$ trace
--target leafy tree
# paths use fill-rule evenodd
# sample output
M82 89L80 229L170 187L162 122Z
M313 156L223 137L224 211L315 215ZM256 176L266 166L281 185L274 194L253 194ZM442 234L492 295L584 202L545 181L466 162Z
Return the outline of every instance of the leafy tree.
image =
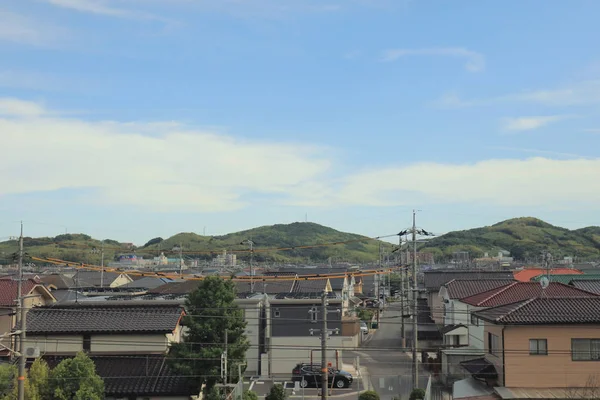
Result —
M245 390L243 393L242 400L258 400L258 398L257 394L253 391L249 390Z
M266 395L265 400L285 400L287 396L284 387L280 384L276 384L271 387L271 388L268 394Z
M359 396L358 400L380 400L380 398L377 392L373 391L363 391Z
M47 363L41 359L36 359L29 369L27 378L25 382L25 400L42 400L50 398L48 395L48 387L50 370Z
M0 365L0 399L4 399L10 395L16 381L17 372L17 368L15 365L4 363Z
M421 400L425 398L425 391L424 389L416 388L414 389L413 389L410 395L409 400Z
M80 352L73 358L66 359L60 362L49 374L49 393L51 398L61 400L102 400L104 397L104 381L96 374L94 362L84 353Z
M156 244L160 243L165 240L161 237L157 237L148 241L143 247L147 247Z
M183 318L183 325L188 328L182 343L173 344L169 353L171 360L171 364L175 370L186 376L196 376L199 387L205 383L210 390L219 380L221 365L220 358L225 349L224 340L227 335L227 345L228 364L234 371L238 364L243 364L245 360L245 355L250 345L245 335L246 323L240 310L234 301L236 297L234 282L213 276L205 278L195 291L191 292L186 300L186 310L188 315Z

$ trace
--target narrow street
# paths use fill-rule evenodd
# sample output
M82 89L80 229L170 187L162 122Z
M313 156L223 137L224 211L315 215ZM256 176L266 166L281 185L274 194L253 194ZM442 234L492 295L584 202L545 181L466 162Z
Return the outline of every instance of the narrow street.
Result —
M405 353L399 350L402 346L401 333L401 316L400 309L397 305L391 304L381 318L379 328L368 342L363 345L361 350L353 352L346 352L344 358L360 356L361 367L366 367L370 376L371 388L379 393L382 400L389 400L400 395L402 399L408 399L412 388L412 359ZM419 367L419 379L421 388L426 388L428 372ZM410 327L410 320L405 320L407 331ZM346 362L350 362L348 358Z

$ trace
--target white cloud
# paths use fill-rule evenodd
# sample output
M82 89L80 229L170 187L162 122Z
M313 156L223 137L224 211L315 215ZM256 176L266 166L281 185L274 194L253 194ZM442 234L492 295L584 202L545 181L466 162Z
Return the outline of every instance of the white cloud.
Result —
M66 33L65 29L49 25L26 16L12 12L0 9L0 41L4 41L39 46L53 45L58 41L64 39Z
M420 163L404 166L386 168L350 175L329 200L328 204L344 204L379 206L392 206L437 203L485 204L491 206L507 206L516 207L531 206L546 207L583 205L589 208L596 209L600 207L600 182L597 177L600 166L600 159L580 159L558 160L546 158L532 158L524 160L508 159L487 160L471 164Z
M52 191L63 189L78 189L80 193L86 193L82 200L105 205L128 205L162 211L224 211L243 207L248 197L259 194L285 194L288 188L316 179L329 168L329 161L321 155L321 149L311 146L271 142L251 142L197 130L174 123L147 123L87 122L82 120L51 117L54 113L35 103L3 99L0 103L0 108L8 118L0 118L3 146L12 150L0 156L0 170L12 172L0 174L0 185L3 194Z
M482 71L485 67L485 57L480 53L463 48L433 48L411 49L389 49L384 51L380 61L388 62L397 60L402 57L411 56L445 56L465 58L466 60L465 68L471 72L477 72Z
M539 104L547 106L580 106L600 103L600 80L591 80L572 84L561 88L553 89L528 90L516 93L511 93L494 97L486 98L463 99L458 95L454 93L444 95L433 104L438 106L448 108L456 108L478 106L493 105L503 103L524 103Z
M0 98L0 116L25 117L40 116L47 111L40 105L36 103L22 100L14 98Z
M144 11L114 7L110 5L110 1L106 0L45 0L49 3L55 6L68 9L74 10L79 12L121 18L148 20L155 20L165 22L173 25L176 22Z
M565 119L570 117L563 115L556 115L552 116L533 116L513 118L506 118L503 124L503 129L509 131L517 131L515 132L523 131L534 130Z

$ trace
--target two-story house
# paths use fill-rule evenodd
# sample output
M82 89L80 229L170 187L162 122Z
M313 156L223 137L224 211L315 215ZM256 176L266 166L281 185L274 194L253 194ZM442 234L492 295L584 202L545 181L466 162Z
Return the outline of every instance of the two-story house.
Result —
M484 356L485 338L483 326L473 313L480 310L504 305L533 298L544 297L548 298L561 297L596 297L595 294L580 290L571 286L553 282L544 290L538 282L523 282L513 281L505 285L458 299L454 299L453 303L455 304L454 317L448 318L460 319L467 328L468 340L468 345L456 348L442 349L442 379L445 383L449 384L456 380L465 378L468 374L460 366L460 362ZM487 283L481 285L489 285L494 283Z
M559 399L580 398L592 398L581 394L587 390L597 392L600 373L600 311L600 297L581 297L555 298L537 297L475 312L474 316L484 324L485 344L485 357L463 362L463 367L476 378L487 383L486 387L482 386L482 391L489 391L489 387L493 387L496 395L502 399L510 399L555 398Z

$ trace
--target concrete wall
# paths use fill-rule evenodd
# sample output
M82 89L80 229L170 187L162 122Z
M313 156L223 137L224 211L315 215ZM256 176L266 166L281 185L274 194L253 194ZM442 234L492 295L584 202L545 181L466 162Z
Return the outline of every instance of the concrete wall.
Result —
M250 347L246 354L247 363L246 372L248 373L255 374L259 373L259 364L260 352L259 345L260 337L261 309L259 303L254 303L250 304L238 304L244 311L244 316L247 323L245 333L250 343Z
M285 337L310 336L310 329L320 329L322 324L322 309L320 304L320 300L316 300L311 304L305 304L293 302L281 303L272 302L270 307L271 321L271 335L274 337ZM327 317L329 329L342 329L341 322L342 313L332 312L341 308L339 303L333 303L328 306L328 310L333 311L328 313ZM312 314L308 312L314 307L317 313L316 321L312 319Z
M58 335L36 336L27 335L26 340L26 347L39 347L41 354L60 355L69 355L74 354L83 350L83 335L72 334L74 335Z
M431 291L427 293L427 298L428 304L430 308L431 313L431 317L437 325L443 325L444 321L444 309L442 300L439 296L439 293L436 291Z
M590 376L600 378L600 361L572 361L571 350L571 339L600 339L600 325L588 325L586 326L508 326L505 330L505 363L506 373L504 386L509 387L572 387L585 386ZM529 339L547 339L548 355L529 355ZM596 381L596 388L600 385L600 381Z
M312 349L313 362L320 363L321 357L321 344L319 336L307 337L272 337L272 370L273 374L291 375L291 371L296 364L303 362L310 362ZM338 350L339 363L341 367L343 348L355 348L358 344L359 336L353 337L332 336L328 341L328 347L332 349L327 354L328 361L336 366L336 350Z
M493 325L486 322L484 331L485 353L485 358L494 365L496 370L498 374L498 386L504 386L504 382L503 367L504 363L502 338L503 336L502 326ZM488 337L488 333L491 333L499 337L499 347L498 351L494 354L490 353ZM532 381L536 381L533 378ZM513 348L507 347L509 349Z

